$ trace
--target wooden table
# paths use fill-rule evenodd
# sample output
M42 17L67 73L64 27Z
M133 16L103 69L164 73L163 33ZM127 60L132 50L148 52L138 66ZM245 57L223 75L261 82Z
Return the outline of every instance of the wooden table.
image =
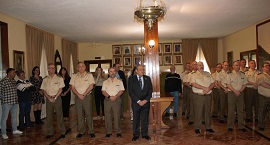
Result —
M161 97L159 98L151 98L150 102L152 107L153 119L153 123L154 121L153 125L155 125L155 120L160 120L161 129L162 128L171 128L168 125L164 124L163 119L162 121L162 116L163 112L167 109L171 102L172 100L173 102L174 97ZM159 103L160 108L158 109L155 107L154 103ZM156 111L161 111L159 112ZM158 115L155 115L156 114ZM158 118L159 117L161 118Z

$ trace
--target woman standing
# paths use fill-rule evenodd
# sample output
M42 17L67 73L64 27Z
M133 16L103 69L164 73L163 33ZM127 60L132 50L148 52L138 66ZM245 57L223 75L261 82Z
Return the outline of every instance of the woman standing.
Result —
M68 121L69 119L69 112L70 104L71 94L70 89L71 91L70 85L69 85L71 77L69 75L66 69L67 68L61 68L59 71L58 75L62 76L64 80L65 87L62 90L61 99L62 97L62 106L64 121Z
M33 92L32 99L33 111L34 109L35 123L37 124L41 124L43 123L41 119L41 113L42 103L45 103L44 99L43 92L40 88L43 80L41 76L40 75L40 68L37 66L35 66L32 70L32 75L29 80L35 87L35 91Z
M105 98L101 91L103 82L105 79L104 80L103 69L101 67L97 67L95 71L95 77L94 75L95 81L95 87L94 94L95 98L96 110L98 118L99 120L100 116L100 105L101 103L102 111L102 115L103 117L101 118L104 118L105 114L104 113L104 98Z

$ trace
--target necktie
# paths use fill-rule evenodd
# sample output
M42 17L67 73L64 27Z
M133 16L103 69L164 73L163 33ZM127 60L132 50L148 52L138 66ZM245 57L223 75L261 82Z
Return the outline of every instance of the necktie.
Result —
M143 87L142 84L142 80L140 76L139 79L139 83L142 91Z

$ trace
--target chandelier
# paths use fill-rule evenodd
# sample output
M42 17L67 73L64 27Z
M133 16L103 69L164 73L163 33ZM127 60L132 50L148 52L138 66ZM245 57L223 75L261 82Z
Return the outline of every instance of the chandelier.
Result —
M166 6L163 0L160 0L159 4L158 5L157 0L152 0L154 1L154 5L150 6L142 6L142 0L140 0L140 2L136 9L135 10L134 15L134 19L141 23L147 22L146 23L148 27L148 30L151 31L153 26L156 21L160 21L160 20L164 19L164 17L166 13Z

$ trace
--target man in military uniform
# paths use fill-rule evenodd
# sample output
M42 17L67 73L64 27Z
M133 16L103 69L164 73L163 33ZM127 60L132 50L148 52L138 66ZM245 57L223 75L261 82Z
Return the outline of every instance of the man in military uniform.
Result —
M215 81L215 87L213 89L213 94L214 106L212 114L213 119L214 118L216 118L218 114L220 106L220 101L219 90L220 88L217 81L218 74L221 70L222 68L222 66L219 62L216 66L216 70L213 74L212 72L212 76Z
M194 107L195 105L194 110L195 114L194 119L194 123L195 133L198 134L200 133L200 128L202 123L203 113L205 116L205 121L206 131L212 133L215 131L211 129L211 114L212 90L215 85L215 82L209 72L205 72L204 70L204 66L202 62L198 62L197 65L197 71L193 73L191 77L190 82L192 84L193 96Z
M62 77L56 75L55 72L55 65L51 63L48 66L48 73L49 75L44 78L41 87L41 89L44 90L44 95L46 98L46 122L47 134L46 138L48 139L52 137L54 132L53 127L54 122L53 121L54 110L56 111L57 121L58 126L61 132L61 137L64 138L66 133L66 129L64 125L64 123L62 111L62 101L61 97L62 89L65 85Z
M241 59L240 62L240 72L244 72L244 74L247 70L248 72L248 68L246 68L246 60L245 59Z
M227 121L228 131L230 132L234 131L233 130L235 118L235 110L237 111L238 119L238 128L244 132L248 132L247 131L244 127L244 112L243 114L244 108L244 94L243 92L245 88L247 83L247 79L244 73L240 72L239 69L240 71L239 61L235 61L234 63L233 61L233 71L227 75L226 81L225 84L227 85L228 89L228 123Z
M246 87L244 91L245 110L246 114L246 122L251 122L253 118L253 111L252 107L254 108L255 118L256 123L258 120L258 101L259 103L258 95L257 84L256 79L260 71L256 70L256 64L254 60L250 60L249 63L249 70L245 72L245 74L247 77L248 82Z
M259 122L258 126L259 130L263 131L265 127L266 120L265 119L267 107L268 106L270 105L270 70L270 64L267 62L265 62L262 67L263 73L259 74L258 77L257 81L258 85L259 101L259 107L258 122Z
M216 75L216 79L220 88L219 90L220 100L220 119L219 123L224 123L226 121L225 114L227 111L228 106L226 105L228 105L228 101L227 97L228 89L225 83L227 75L229 71L229 69L228 71L229 65L227 61L224 61L222 65L222 69L220 73L218 73L217 77Z
M188 95L190 91L191 87L190 89L190 86L185 85L184 82L184 78L187 78L187 76L190 72L190 64L188 61L185 66L185 69L180 76L181 80L182 79L183 88L183 92L182 107L182 115L185 115L187 110L189 110L189 102L187 102Z
M112 67L108 70L110 77L106 80L103 82L102 89L102 94L105 96L104 105L106 130L106 136L104 137L110 137L112 134L112 119L111 110L113 113L114 123L114 127L116 134L117 132L117 137L121 137L121 127L120 122L121 124L120 117L121 97L125 89L123 83L121 79L116 78L116 69Z
M86 128L84 125L85 121L85 117L87 122L88 128L88 132L91 138L95 137L93 126L92 115L92 101L91 92L95 83L92 73L86 72L86 67L84 63L80 61L77 65L78 73L72 75L70 82L71 88L74 94L76 95L75 100L75 104L77 115L78 125L78 129L79 133L76 137L76 138L80 138L85 134Z

